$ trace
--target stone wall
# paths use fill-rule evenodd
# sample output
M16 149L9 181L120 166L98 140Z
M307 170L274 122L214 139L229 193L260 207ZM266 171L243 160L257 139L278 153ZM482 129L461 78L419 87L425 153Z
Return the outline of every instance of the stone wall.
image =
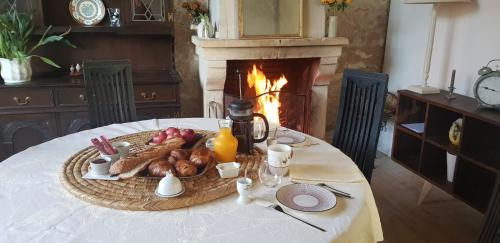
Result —
M382 72L385 47L386 32L387 28L390 0L353 0L352 5L339 15L338 31L337 36L347 37L350 41L350 45L344 47L342 55L338 63L337 69L334 80L329 87L329 94L327 116L327 139L331 140L335 126L337 111L339 103L342 73L345 68L360 69L371 71Z
M343 68L356 68L374 71L381 71L383 62L384 50L389 7L389 0L353 0L353 4L339 17L338 36L347 37L351 43L349 46L345 47L337 69L335 80L330 86L328 103L327 138L331 138L335 124L340 88L342 74ZM175 51L176 67L184 81L181 86L181 93L182 115L185 117L202 116L203 104L202 94L198 74L198 58L195 54L194 45L190 42L191 35L195 34L194 31L189 30L189 21L184 11L180 6L184 0L175 0L174 4L175 8Z
M190 30L190 21L184 9L182 9L181 4L186 0L175 0L174 3L175 19L174 23L175 43L175 62L176 68L182 78L183 82L180 86L182 117L201 117L203 113L203 101L202 92L199 80L198 69L198 58L195 52L195 48L191 41L191 36L195 34L195 31ZM202 0L201 3L207 4L209 0Z

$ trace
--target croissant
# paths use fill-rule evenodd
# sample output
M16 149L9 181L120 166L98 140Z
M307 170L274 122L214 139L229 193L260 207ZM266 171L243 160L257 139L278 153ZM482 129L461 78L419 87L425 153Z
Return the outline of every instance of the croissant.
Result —
M188 151L181 149L176 149L170 152L170 156L174 157L177 160L188 160L190 155Z
M198 168L202 168L206 166L213 160L213 156L211 151L205 147L201 147L194 150L193 151L190 157L190 161L194 163Z
M191 162L187 160L178 160L175 164L175 168L177 171L178 175L182 177L186 177L193 176L197 174L197 167Z
M173 175L176 175L176 172L174 168L167 160L163 159L158 159L151 162L148 167L149 176L154 177L163 177L166 175L167 171L171 171Z

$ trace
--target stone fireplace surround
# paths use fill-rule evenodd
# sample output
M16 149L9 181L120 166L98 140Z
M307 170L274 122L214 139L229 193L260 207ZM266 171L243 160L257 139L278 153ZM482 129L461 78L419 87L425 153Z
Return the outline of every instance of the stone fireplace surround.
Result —
M287 39L254 39L250 40L234 39L210 39L206 40L193 36L192 41L196 46L196 52L199 57L199 73L201 85L203 90L204 110L204 116L208 117L208 112L209 102L214 101L218 104L220 110L222 109L224 84L226 80L226 68L227 60L250 60L273 59L300 58L320 58L319 74L314 82L312 93L312 120L311 135L320 138L324 138L326 123L326 114L328 91L328 86L333 79L338 59L340 57L343 46L348 44L348 40L342 37L332 38L309 38Z

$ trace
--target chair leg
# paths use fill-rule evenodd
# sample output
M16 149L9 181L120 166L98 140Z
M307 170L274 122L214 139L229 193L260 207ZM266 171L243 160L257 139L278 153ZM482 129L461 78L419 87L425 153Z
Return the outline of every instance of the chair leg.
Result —
M424 181L424 183L421 189L419 197L417 202L420 206L422 204L425 198L429 193L431 190L433 186L432 184L427 181Z

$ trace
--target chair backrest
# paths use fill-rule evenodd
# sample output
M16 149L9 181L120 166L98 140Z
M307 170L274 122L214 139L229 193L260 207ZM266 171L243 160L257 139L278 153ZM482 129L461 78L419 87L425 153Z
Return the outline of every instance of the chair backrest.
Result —
M364 174L368 181L370 182L383 115L383 111L387 89L388 75L380 73L365 72L363 71L346 69L343 74L343 78L339 109L337 115L336 128L334 134L333 145L338 148L352 159Z
M115 60L111 61L84 61L83 68L86 95L88 100L91 126L96 127L107 125L114 123L122 123L136 120L136 113L131 68L128 60Z

